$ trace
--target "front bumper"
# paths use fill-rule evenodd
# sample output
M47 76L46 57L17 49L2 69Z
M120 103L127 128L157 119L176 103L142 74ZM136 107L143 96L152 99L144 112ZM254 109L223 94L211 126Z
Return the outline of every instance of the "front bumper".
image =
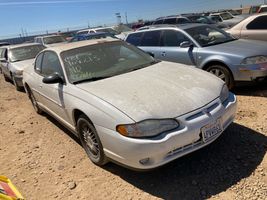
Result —
M238 65L237 67L238 71L237 72L236 81L252 81L256 80L260 78L264 78L267 77L267 63L262 63L264 64L245 65Z
M95 126L98 132L104 148L105 155L115 161L132 168L139 169L152 169L163 165L169 162L199 149L215 141L221 134L219 134L204 142L202 138L201 128L221 117L222 126L224 131L233 121L236 111L236 98L234 94L230 93L228 100L223 105L220 101L219 98L213 101L204 107L184 115L177 118L181 126L176 130L162 135L156 138L148 139L136 139L125 137L115 131L99 126Z
M18 86L19 87L24 87L23 83L22 79L23 81L23 76L21 75L15 75L14 78L16 82L16 83Z

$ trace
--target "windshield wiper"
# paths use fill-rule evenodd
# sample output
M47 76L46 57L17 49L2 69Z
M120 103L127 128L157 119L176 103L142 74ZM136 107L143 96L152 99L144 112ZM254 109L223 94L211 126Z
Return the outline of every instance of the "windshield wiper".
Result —
M100 77L94 77L86 79L75 81L71 83L75 84L79 84L85 82L89 82L105 79L110 77L112 76L104 76Z
M11 61L13 62L17 62L24 61L19 59L17 60Z

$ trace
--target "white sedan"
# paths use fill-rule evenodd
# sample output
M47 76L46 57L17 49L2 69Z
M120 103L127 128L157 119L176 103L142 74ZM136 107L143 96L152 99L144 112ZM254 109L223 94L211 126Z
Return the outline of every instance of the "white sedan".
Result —
M211 143L220 136L225 129L233 122L236 110L236 96L229 92L223 81L211 74L195 68L175 63L155 61L151 56L131 45L115 39L107 38L105 39L85 41L49 48L41 52L36 58L34 67L28 67L23 74L24 86L35 109L39 113L43 111L48 112L80 138L82 144L91 161L98 165L104 165L107 161L112 160L135 169L151 169L165 164L184 155L199 149Z

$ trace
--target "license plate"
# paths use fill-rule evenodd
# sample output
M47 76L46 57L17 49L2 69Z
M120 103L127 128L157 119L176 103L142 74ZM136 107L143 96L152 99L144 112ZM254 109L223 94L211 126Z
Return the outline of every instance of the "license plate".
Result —
M223 131L222 128L221 119L217 119L215 123L209 124L203 127L202 129L202 133L203 141L205 142L209 140L211 138L219 134Z

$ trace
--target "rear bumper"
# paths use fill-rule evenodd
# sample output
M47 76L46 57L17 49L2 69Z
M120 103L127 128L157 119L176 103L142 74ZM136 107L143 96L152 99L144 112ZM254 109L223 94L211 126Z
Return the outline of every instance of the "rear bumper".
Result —
M239 65L237 66L238 70L237 73L238 73L236 77L236 81L253 81L262 78L266 78L267 76L267 63L262 63L264 64L247 65L249 66L243 65Z
M162 135L156 138L148 139L135 139L122 136L115 131L98 126L96 127L103 145L106 156L124 165L137 169L150 169L158 167L187 154L206 146L216 140L222 133L216 135L204 142L202 138L201 128L215 121L220 118L222 123L223 131L233 122L236 111L236 97L231 92L228 101L223 104L217 99L202 108L195 111L179 117L177 119L180 123L180 127L176 130Z

